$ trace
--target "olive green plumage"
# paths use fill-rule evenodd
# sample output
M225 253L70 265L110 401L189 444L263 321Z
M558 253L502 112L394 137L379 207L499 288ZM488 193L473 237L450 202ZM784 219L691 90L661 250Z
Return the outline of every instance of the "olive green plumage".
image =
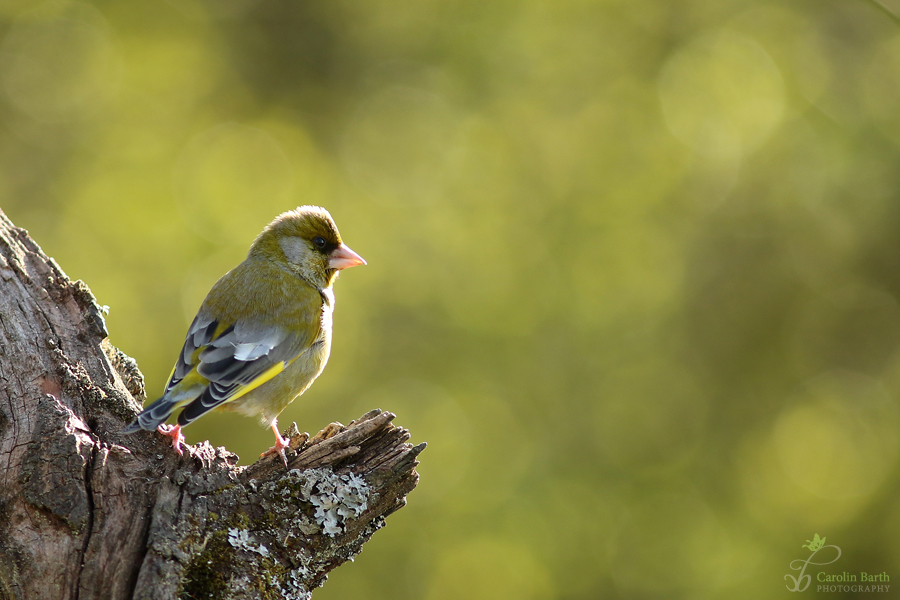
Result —
M284 457L285 442L276 431L277 417L288 404L305 391L322 371L330 354L334 298L332 286L339 270L366 262L344 244L329 213L320 207L304 206L280 215L262 231L252 244L246 260L223 276L211 289L190 327L163 396L147 407L125 431L158 429L170 437L180 454L181 428L212 409L226 409L257 417L276 432L276 445L273 449ZM168 428L162 424L179 408L183 408L174 427Z

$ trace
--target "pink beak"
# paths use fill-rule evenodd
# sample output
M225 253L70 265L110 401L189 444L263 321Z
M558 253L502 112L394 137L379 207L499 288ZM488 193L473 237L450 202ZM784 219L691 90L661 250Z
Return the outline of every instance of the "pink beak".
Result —
M361 256L345 245L341 244L331 252L329 260L329 268L339 270L359 265L367 265L366 261Z

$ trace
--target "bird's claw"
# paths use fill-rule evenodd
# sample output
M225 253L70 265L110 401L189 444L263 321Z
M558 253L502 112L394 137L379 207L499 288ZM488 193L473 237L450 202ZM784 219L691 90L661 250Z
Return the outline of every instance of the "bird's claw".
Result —
M172 444L176 452L181 456L184 456L181 447L185 443L185 439L181 431L181 427L178 425L169 425L163 424L158 426L157 431L164 436L172 438Z
M262 458L275 454L279 454L286 468L288 468L288 461L286 456L285 449L289 447L289 440L284 438L279 434L276 433L276 441L275 445L259 456Z

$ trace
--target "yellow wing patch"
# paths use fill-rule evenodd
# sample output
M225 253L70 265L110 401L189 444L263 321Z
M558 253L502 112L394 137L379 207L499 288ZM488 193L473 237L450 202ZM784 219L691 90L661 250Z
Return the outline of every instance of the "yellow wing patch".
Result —
M224 401L223 404L234 401L239 398L267 382L283 371L286 367L285 362L278 362L267 370L262 373L251 382L243 386L239 387L235 394Z

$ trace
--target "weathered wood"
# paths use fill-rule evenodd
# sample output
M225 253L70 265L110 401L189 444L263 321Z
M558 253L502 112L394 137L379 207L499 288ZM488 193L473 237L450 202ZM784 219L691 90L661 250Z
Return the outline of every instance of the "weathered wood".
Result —
M401 507L417 482L416 458L424 447L408 444L409 432L392 424L393 415L376 409L345 426L334 422L311 439L292 427L289 470L275 456L238 468L236 455L202 442L179 457L166 439L152 431L123 436L121 429L139 412L144 382L135 362L109 344L102 312L84 282L70 280L22 229L16 228L0 211L0 487L0 600L27 599L307 598L332 569L355 556L388 515Z

